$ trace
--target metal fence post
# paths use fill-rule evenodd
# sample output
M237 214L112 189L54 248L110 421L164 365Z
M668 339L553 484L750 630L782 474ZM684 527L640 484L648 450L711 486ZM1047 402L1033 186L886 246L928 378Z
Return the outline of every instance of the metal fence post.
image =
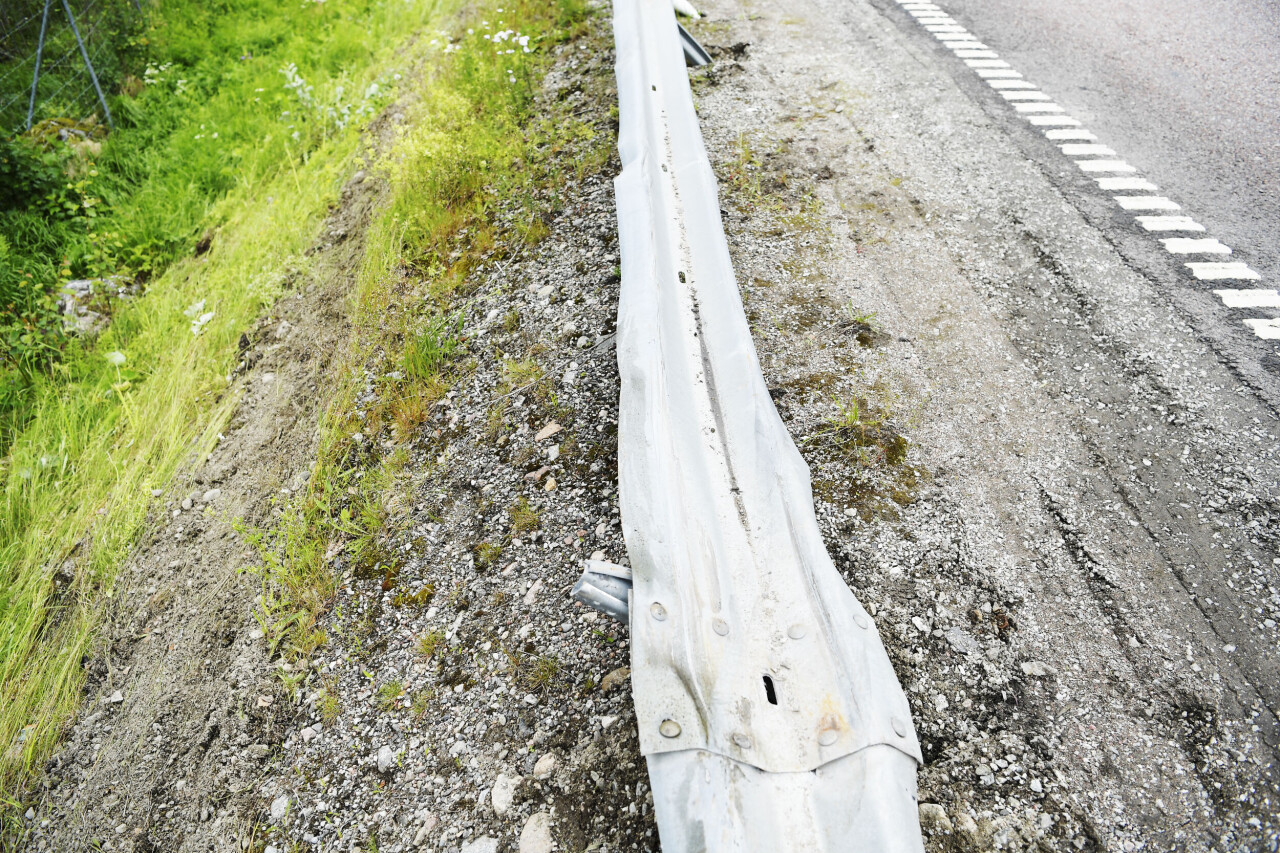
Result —
M31 92L25 130L30 130L32 124L43 50L47 29L49 9L53 0L45 0L43 11L42 21L35 62Z
M104 111L108 125L114 129L114 125L107 103L85 45L78 30L76 22L67 0L62 0L62 5L66 13L94 87Z

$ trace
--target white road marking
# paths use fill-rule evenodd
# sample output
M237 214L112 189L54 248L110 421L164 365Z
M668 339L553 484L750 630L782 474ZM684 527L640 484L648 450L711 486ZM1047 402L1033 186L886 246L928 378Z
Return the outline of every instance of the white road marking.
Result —
M1187 216L1136 216L1138 222L1146 231L1182 231L1203 232L1205 228Z
M1101 191L1147 191L1154 192L1158 190L1157 186L1143 178L1131 177L1097 177L1096 180Z
M1131 173L1137 171L1135 167L1123 161L1117 160L1108 160L1098 159L1096 160L1085 160L1075 161L1078 166L1082 171L1089 172L1118 172Z
M1030 115L1024 117L1032 124L1038 126L1080 126L1081 122L1077 119L1068 116L1052 115Z
M1243 322L1252 329L1257 336L1264 340L1280 340L1280 320L1270 319L1246 319Z
M1230 254L1232 249L1214 238L1192 238L1178 237L1160 239L1167 251L1176 254Z
M1242 262L1208 262L1185 264L1199 280L1258 280L1261 276Z
M1126 210L1181 210L1180 206L1168 198L1159 196L1114 196L1115 201Z
M1250 289L1248 290L1213 290L1221 299L1227 308L1280 308L1280 294L1274 289Z
M1136 173L1138 169L1118 158L1113 148L1097 143L1097 136L1082 127L1081 121L1065 114L1064 109L1015 70L994 51L962 27L938 5L922 0L897 0L901 6L980 77L1033 126L1040 127L1048 140L1077 140L1058 145L1065 157L1097 157L1074 161L1081 170L1093 177L1102 192L1157 192L1157 186L1137 175L1099 177L1097 173ZM1193 262L1184 264L1199 280L1256 280L1261 277L1243 262ZM1218 290L1214 291L1230 308L1280 308L1280 294L1275 290ZM1163 237L1164 249L1173 254L1228 255L1232 249L1213 238ZM1147 231L1202 232L1206 229L1187 216L1161 215L1136 215L1137 222ZM1182 208L1169 198L1156 195L1112 195L1114 201L1127 211L1176 211ZM1244 321L1262 340L1280 340L1280 319L1248 319Z
M1064 155L1071 156L1086 156L1090 155L1105 156L1115 156L1116 152L1108 146L1097 144L1066 143L1059 146Z

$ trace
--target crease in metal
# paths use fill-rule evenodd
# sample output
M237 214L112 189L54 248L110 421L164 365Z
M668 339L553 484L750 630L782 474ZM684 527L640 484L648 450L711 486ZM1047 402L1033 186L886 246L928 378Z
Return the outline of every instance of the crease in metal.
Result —
M921 756L908 705L871 618L846 586L828 556L814 513L809 472L768 395L742 307L720 218L716 184L698 127L685 66L685 45L668 0L616 0L614 10L622 172L615 180L622 266L616 351L622 380L619 425L619 477L622 523L632 570L629 590L589 567L580 584L588 595L604 594L615 616L624 597L632 636L632 677L641 749L648 762L661 841L665 851L921 851L914 778Z

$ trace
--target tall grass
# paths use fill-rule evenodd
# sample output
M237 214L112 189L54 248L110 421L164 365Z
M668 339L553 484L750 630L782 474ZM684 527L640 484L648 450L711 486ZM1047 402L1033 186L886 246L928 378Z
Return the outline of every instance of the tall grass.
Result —
M376 105L389 82L405 35L442 12L439 1L331 0L323 5L230 0L169 19L160 32L189 75L162 83L183 97L181 110L164 109L108 141L97 168L112 175L101 186L113 214L93 225L121 232L120 250L140 253L118 262L155 272L144 293L116 309L110 326L93 342L72 341L49 374L36 377L24 393L23 416L0 467L0 696L0 794L12 805L23 798L25 781L49 752L78 701L84 676L81 663L118 569L136 541L156 488L164 489L178 470L207 456L236 403L227 382L240 334L282 291L287 270L306 267L306 255L352 161L363 116L341 110L347 90ZM208 228L217 232L208 252L194 259L183 243ZM229 67L206 65L217 50ZM281 72L286 60L296 63L290 75Z
M354 295L353 329L322 425L319 456L307 489L287 506L275 529L254 534L262 554L263 609L259 616L272 642L291 654L308 654L317 635L316 625L336 584L325 555L341 544L358 570L379 567L393 580L397 558L378 546L387 526L395 523L393 506L412 503L399 498L407 454L400 448L382 456L384 433L394 430L403 440L425 417L427 408L473 369L474 355L460 335L466 300L475 284L471 274L486 257L497 259L540 233L534 228L556 203L553 193L571 173L583 174L601 169L612 151L612 138L596 138L594 129L561 107L536 115L533 98L555 46L582 32L588 10L582 0L489 0L469 12L422 82L404 134L382 164L389 178L389 196L366 236L366 252ZM376 401L352 404L370 376L380 377ZM498 203L518 207L515 227L499 225ZM582 142L570 157L567 145Z

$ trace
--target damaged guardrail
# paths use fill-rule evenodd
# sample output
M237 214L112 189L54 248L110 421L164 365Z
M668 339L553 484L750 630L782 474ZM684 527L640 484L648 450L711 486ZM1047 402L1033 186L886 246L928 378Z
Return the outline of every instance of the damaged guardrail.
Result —
M741 303L719 214L717 187L698 128L685 66L688 40L682 38L668 0L615 0L614 15L623 171L616 181L622 272L617 354L622 378L619 430L621 516L632 570L592 563L575 592L579 598L631 623L632 677L641 748L648 765L664 851L921 851L915 776L920 754L908 706L873 623L834 569L815 520L808 470L768 396Z

